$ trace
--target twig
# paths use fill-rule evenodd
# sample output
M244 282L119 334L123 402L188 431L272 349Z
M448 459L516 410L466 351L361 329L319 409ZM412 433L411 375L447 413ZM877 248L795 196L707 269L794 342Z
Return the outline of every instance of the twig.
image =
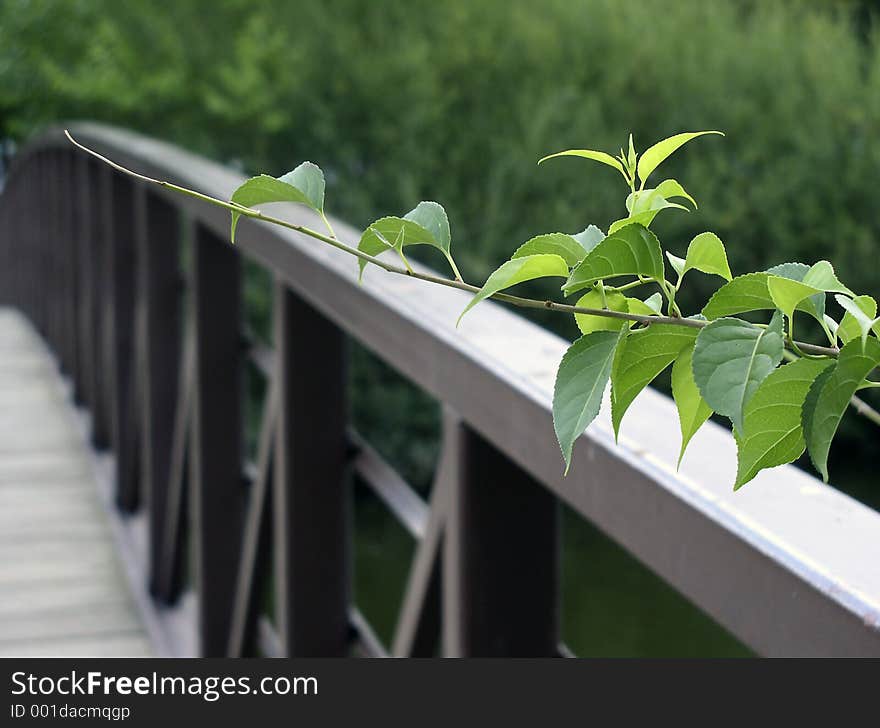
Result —
M422 273L395 265L350 246L335 238L301 225L294 224L249 208L132 171L79 143L65 130L65 135L77 147L123 173L146 182L182 193L251 218L289 229L321 241L393 274L402 275L431 283L474 293L481 288L458 279L454 280L435 275ZM548 300L540 300L496 292L490 298L522 308L543 309L567 313L599 316L640 323L645 325L662 324L690 327L700 329L711 323L701 319L655 315L647 315L570 305ZM840 351L835 347L826 347L803 342L793 342L801 351L835 358Z

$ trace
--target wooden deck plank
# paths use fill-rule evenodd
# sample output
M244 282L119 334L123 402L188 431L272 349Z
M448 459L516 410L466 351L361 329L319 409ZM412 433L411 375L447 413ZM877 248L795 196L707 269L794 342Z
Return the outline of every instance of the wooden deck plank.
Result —
M101 497L89 447L78 424L70 398L51 355L24 317L8 309L0 309L0 656L139 656L152 654L151 645L122 570L116 544Z
M151 654L151 646L141 630L113 635L89 636L22 640L0 643L0 657L121 657L144 656Z

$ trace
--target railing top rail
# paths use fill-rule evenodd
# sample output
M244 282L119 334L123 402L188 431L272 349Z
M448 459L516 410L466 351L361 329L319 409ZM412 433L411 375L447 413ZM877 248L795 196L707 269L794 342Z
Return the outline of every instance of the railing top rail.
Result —
M765 654L880 654L880 514L790 465L762 473L746 489L734 494L731 487L736 470L735 444L729 432L709 422L696 435L680 471L675 466L679 440L675 406L668 397L647 389L632 406L616 446L608 417L600 417L575 444L571 474L566 478L552 426L551 407L555 371L567 342L490 301L479 306L455 329L455 320L469 298L466 293L368 269L363 286L356 283L357 263L341 252L293 232L244 220L236 242L241 253L258 261L356 339L451 408L494 445L753 648ZM173 146L126 131L83 122L70 127L79 140L134 170L226 198L244 178L235 172ZM173 203L219 236L228 236L228 213L190 198L169 196ZM60 129L52 129L30 144L17 158L16 167L27 163L28 155L46 148L70 148ZM313 214L287 205L278 215L297 223L315 224ZM333 219L339 238L356 242L358 231Z

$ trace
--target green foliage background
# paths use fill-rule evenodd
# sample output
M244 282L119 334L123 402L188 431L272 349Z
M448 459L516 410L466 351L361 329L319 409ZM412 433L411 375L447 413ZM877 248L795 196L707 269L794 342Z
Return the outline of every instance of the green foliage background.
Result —
M664 165L664 174L679 179L701 204L699 212L657 218L656 233L680 256L692 235L710 228L724 240L735 274L793 260L832 259L841 277L857 292L880 296L878 186L880 175L880 45L869 2L767 2L712 0L542 0L429 1L423 0L327 0L320 2L193 0L157 5L151 0L6 0L0 6L0 136L22 139L44 123L71 118L93 118L141 130L252 171L280 174L309 158L327 172L327 212L361 226L383 214L401 214L423 199L440 200L450 215L456 257L466 278L481 280L522 242L539 232L574 231L622 217L624 191L616 173L573 158L535 167L542 155L572 146L617 150L631 129L640 148L681 130L723 129L728 138L700 140ZM400 459L412 480L425 481L433 459L436 412L364 353L355 351L355 378L368 386L354 405L364 429L390 432L383 449ZM877 434L851 425L843 452L856 463L846 481L860 494L858 456ZM574 324L556 317L544 322L573 337ZM269 306L260 286L249 287L257 306Z

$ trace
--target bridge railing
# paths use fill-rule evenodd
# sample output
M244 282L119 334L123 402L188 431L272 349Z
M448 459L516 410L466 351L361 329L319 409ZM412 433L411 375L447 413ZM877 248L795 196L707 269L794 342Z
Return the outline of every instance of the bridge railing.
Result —
M730 434L709 422L696 436L680 473L674 467L679 445L674 404L650 389L632 405L620 444L615 446L608 421L599 419L575 445L571 475L564 477L551 422L552 379L566 342L500 307L486 302L453 327L466 298L463 293L369 270L363 286L356 282L356 265L345 254L294 233L243 220L236 247L229 245L227 212L132 180L75 151L54 128L18 153L0 199L0 301L22 308L51 343L72 383L75 397L90 413L94 447L113 452L115 505L162 649L175 653L317 655L564 655L559 639L559 502L593 523L753 649L767 655L879 655L880 645L880 515L791 466L768 471L739 493L731 493L736 451ZM346 338L350 336L443 404L443 443L429 504L350 429L347 411ZM382 646L351 599L351 472L368 484L418 542L392 644ZM86 145L146 174L226 198L243 178L226 168L163 143L110 127L80 123L72 130ZM272 350L242 334L242 265L247 258L270 272L274 281ZM245 462L242 371L250 358L268 381L256 462ZM273 584L273 618L264 617L263 590ZM287 209L290 221L312 223L310 212ZM339 237L356 241L357 232L334 220ZM181 249L187 250L186 276L181 276Z

